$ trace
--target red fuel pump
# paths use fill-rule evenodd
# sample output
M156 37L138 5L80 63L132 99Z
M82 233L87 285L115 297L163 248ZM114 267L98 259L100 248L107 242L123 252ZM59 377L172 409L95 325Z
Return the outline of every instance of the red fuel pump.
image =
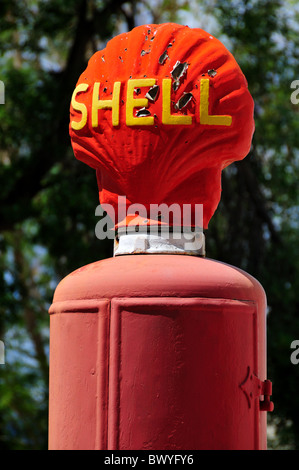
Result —
M234 161L244 158L249 151L253 130L253 102L248 90L246 80L231 54L215 38L203 31L169 23L161 25L145 25L112 39L104 50L95 54L79 79L71 103L70 133L75 156L96 170L101 204L115 224L114 256L80 268L62 280L56 290L50 312L50 370L49 449L165 450L192 449L266 449L266 412L272 410L271 385L266 376L266 295L258 281L239 269L205 257L204 233L220 199L222 169Z

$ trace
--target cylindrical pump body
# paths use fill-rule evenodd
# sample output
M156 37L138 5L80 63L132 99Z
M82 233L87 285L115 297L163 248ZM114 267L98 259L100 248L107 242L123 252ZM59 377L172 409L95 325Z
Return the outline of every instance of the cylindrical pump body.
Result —
M50 372L49 449L93 449L127 450L204 449L266 449L266 419L269 395L266 378L266 298L263 288L254 278L237 268L210 259L185 255L157 254L141 254L114 257L82 267L63 279L56 290L50 312Z

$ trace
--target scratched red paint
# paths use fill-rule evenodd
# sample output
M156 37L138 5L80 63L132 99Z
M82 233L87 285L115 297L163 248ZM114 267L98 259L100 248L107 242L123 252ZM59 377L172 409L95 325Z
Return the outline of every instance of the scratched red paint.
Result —
M253 112L253 101L248 89L246 80L234 58L219 40L202 30L169 23L168 24L140 26L111 40L105 49L94 54L89 61L87 68L76 83L84 89L76 88L71 107L70 134L75 156L96 170L101 202L114 205L117 214L117 195L126 196L128 205L135 203L143 204L148 210L150 203L202 204L205 229L220 200L222 169L234 161L242 159L248 154L254 129ZM113 105L108 102L114 98Z

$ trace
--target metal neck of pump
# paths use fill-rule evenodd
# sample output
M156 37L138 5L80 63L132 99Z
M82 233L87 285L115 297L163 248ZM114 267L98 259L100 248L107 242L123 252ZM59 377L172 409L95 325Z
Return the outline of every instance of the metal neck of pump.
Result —
M137 232L135 228L123 227L117 231L114 243L114 256L133 254L179 254L205 257L205 237L202 229L193 230L185 227L158 227L154 231L152 226L150 230L142 227Z

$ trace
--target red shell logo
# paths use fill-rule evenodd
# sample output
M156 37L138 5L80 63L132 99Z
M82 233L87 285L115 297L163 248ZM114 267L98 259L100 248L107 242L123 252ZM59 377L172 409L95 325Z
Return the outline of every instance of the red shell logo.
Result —
M253 112L254 105L244 75L233 57L221 42L202 30L170 23L158 25L144 25L113 38L105 49L94 54L80 77L72 97L70 113L70 134L75 157L96 169L101 203L110 204L117 210L118 196L125 196L126 206L136 203L144 205L149 212L151 204L192 204L203 204L203 224L205 229L220 200L221 190L221 170L234 161L241 160L248 154L254 129ZM181 220L173 222L181 225Z

